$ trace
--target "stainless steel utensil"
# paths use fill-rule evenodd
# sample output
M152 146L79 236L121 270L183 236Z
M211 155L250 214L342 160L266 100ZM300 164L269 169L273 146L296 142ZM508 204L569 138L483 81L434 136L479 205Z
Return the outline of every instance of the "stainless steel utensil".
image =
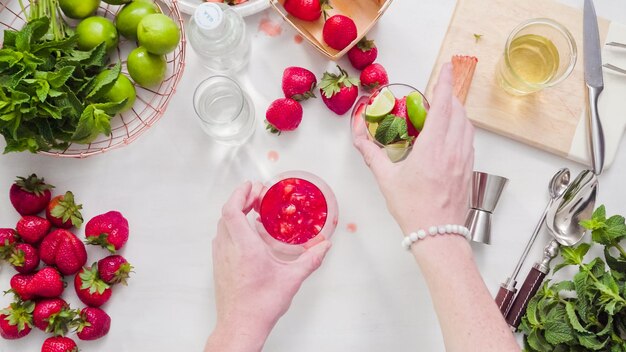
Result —
M502 314L506 317L516 292L517 277L521 268L541 229L545 221L548 211L552 206L555 200L564 193L570 181L570 171L566 168L562 168L554 174L549 183L548 187L550 199L539 220L535 227L533 232L512 273L500 287L495 300Z
M626 70L611 64L605 64L602 66L606 68L622 74L626 74Z
M610 42L606 43L606 45L611 46L622 48L626 48L626 44L615 42Z
M472 192L470 202L470 209L466 218L465 225L470 231L470 237L472 241L486 244L490 244L491 224L491 216L495 209L499 200L503 190L509 180L504 177L482 172L474 171L472 179Z
M525 280L507 315L506 320L511 327L517 328L526 309L528 302L536 293L550 269L550 262L558 252L559 245L572 246L576 244L584 237L586 230L579 224L582 219L591 219L597 196L598 182L597 175L588 169L578 175L559 199L560 201L549 209L546 218L546 226L554 238L544 250L544 258L533 266Z
M605 143L602 125L599 117L598 104L598 99L604 87L602 70L601 46L596 13L592 0L585 0L584 9L583 37L584 59L584 70L585 82L588 89L586 95L587 103L587 117L589 132L589 140L593 170L597 175L601 174L604 166L605 150Z

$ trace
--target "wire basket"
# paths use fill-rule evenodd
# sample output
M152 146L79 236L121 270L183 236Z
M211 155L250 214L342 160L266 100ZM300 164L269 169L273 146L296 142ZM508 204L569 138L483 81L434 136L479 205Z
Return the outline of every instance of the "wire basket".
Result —
M111 136L100 135L96 140L89 144L81 144L73 143L63 150L43 151L38 152L45 155L66 158L83 158L101 153L130 144L159 120L164 113L175 91L184 70L186 41L184 27L184 22L178 8L177 0L160 0L155 2L160 8L162 13L172 18L178 25L181 31L181 39L179 44L173 52L166 55L167 66L166 77L159 86L148 89L135 84L137 96L136 101L132 109L117 115L111 120ZM26 22L26 17L19 4L19 0L0 0L0 30L7 29L19 30ZM122 73L130 77L127 70L126 61L129 52L136 47L136 43L121 36L117 50L111 54L110 61L114 63L118 61L122 63ZM96 13L113 21L123 6L112 5L102 2ZM68 19L68 23L74 26L78 22ZM28 1L23 1L26 11L28 11Z

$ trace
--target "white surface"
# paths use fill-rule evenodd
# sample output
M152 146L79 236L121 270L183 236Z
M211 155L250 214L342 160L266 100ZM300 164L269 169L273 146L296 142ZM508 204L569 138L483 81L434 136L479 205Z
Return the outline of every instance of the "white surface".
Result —
M311 46L293 44L294 32L284 25L281 37L271 38L257 32L258 23L266 13L246 19L254 38L251 65L242 77L256 105L258 128L248 146L236 150L215 144L201 131L191 103L194 87L211 74L201 69L191 49L186 72L164 119L129 147L84 160L62 160L26 154L0 155L0 226L12 226L18 219L8 200L8 189L15 176L35 172L56 185L58 194L70 188L84 205L85 219L114 208L124 213L130 221L131 237L123 253L137 267L128 287L116 288L110 302L103 308L113 317L110 334L100 341L78 343L81 351L200 351L214 323L215 314L211 264L211 241L222 204L235 186L247 179L265 179L287 169L304 169L323 177L335 191L340 207L340 220L333 247L322 268L307 281L269 339L266 352L374 352L445 351L424 281L411 257L399 246L400 231L388 214L372 177L351 145L348 116L338 118L325 108L319 99L304 103L305 118L297 131L277 137L263 131L263 112L272 100L281 96L280 81L283 67L300 64L319 75L335 65L324 60ZM580 165L479 129L476 136L476 169L506 176L510 180L493 219L493 246L475 246L476 260L492 293L511 271L547 200L547 183L559 167L570 167L577 175ZM454 0L434 1L395 1L369 36L379 41L380 62L386 66L391 79L424 89L452 12ZM605 203L609 212L625 214L623 176L626 172L626 146L622 145L612 168L602 175L599 202ZM0 340L0 352L39 351L44 335L37 331L17 342ZM626 3L621 0L597 1L598 14L626 23ZM547 237L542 234L521 274L538 258ZM4 266L0 276L0 289L6 289L14 269ZM266 158L268 150L280 151L280 161L273 163ZM103 251L91 247L89 261L94 261L105 255ZM358 225L357 233L349 233L344 229L351 221ZM65 296L77 304L71 285ZM0 306L6 306L10 298L0 296ZM340 61L348 69L348 61Z
M615 160L626 125L626 118L624 118L624 98L626 94L626 75L616 73L608 69L604 69L604 80L605 88L599 99L599 110L605 136L605 168L610 167ZM569 157L586 165L591 165L588 135L588 124L587 117L583 111L574 136L572 145L569 153ZM602 55L604 63L609 63L622 67L626 67L626 50L609 46L604 46ZM620 23L611 22L607 36L606 42L626 43L626 26Z
M252 15L264 10L270 6L269 0L250 0L246 2L232 7L243 16L247 16ZM198 5L203 3L203 0L178 0L179 9L183 13L189 14L189 15L193 14Z

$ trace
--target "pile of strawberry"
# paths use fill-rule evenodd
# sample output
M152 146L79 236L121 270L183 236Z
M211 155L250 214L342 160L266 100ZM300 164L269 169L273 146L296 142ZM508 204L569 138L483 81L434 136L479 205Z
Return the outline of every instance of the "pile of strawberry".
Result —
M363 39L348 52L349 61L355 69L362 71L359 79L352 77L338 65L339 73L324 72L319 86L322 100L329 109L338 115L343 115L350 110L358 97L359 85L368 91L389 83L387 72L383 66L374 62L378 55L378 50L373 40ZM316 98L314 91L318 84L316 76L311 71L301 67L289 67L284 70L282 81L282 89L285 97L276 100L271 103L266 112L266 119L267 129L273 133L278 133L295 130L301 123L303 115L303 110L300 102L312 98Z
M69 352L78 350L74 341L64 335L73 330L80 340L94 340L105 336L109 331L111 319L107 313L99 308L108 301L112 293L112 286L121 283L125 285L132 267L123 256L113 254L127 243L129 232L128 222L119 212L113 211L92 218L85 226L86 243L104 247L113 253L85 268L87 257L85 245L70 229L79 228L83 224L82 205L76 204L73 193L69 192L52 198L51 190L55 188L33 174L28 177L19 177L10 189L10 201L21 217L15 228L0 228L0 259L8 262L18 272L10 280L11 289L6 292L15 294L15 300L6 309L0 310L0 336L6 339L17 339L28 335L34 326L52 335L43 342L42 352ZM73 310L66 301L61 298L66 286L63 276L73 276L74 288L78 297L87 307ZM45 211L45 218L38 215ZM44 265L39 269L41 261Z

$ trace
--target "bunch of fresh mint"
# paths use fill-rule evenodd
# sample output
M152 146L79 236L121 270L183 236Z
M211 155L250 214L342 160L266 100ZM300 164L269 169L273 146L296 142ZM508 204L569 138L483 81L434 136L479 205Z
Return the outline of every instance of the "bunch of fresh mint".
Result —
M581 222L582 226L592 231L592 244L584 243L576 247L563 247L561 251L563 262L554 268L554 273L566 266L575 266L579 268L573 279L559 282L546 282L529 304L519 330L525 334L524 339L525 350L531 352L564 352L595 351L626 352L626 252L619 242L626 237L625 217L617 215L606 218L605 206L600 206L594 213L592 219ZM592 246L603 246L604 258L597 257L590 261L585 261L584 257Z
M5 137L6 145L4 153L27 150L34 152L66 148L71 143L89 144L100 134L110 135L111 131L110 120L123 106L126 101L110 101L104 96L116 81L120 73L121 67L119 63L110 68L107 67L108 57L104 42L90 51L81 51L77 49L77 39L75 35L52 40L47 35L55 22L46 17L30 20L20 31L4 30L4 41L0 50L0 134Z

